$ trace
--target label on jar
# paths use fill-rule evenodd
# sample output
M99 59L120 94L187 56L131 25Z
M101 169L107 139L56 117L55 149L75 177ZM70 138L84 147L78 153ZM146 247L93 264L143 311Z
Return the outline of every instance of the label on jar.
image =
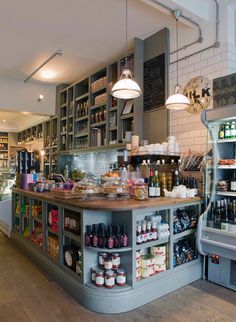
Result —
M156 188L154 187L149 187L149 191L148 189L149 193L150 198L151 197L155 197L156 193Z
M104 264L105 269L112 269L112 261L105 261Z
M105 278L105 285L109 286L113 286L115 284L115 280L114 277L109 277L111 278Z
M99 265L104 266L104 259L102 255L99 255Z
M120 284L125 284L126 282L126 276L120 275L118 275L116 279L117 283Z
M160 196L160 187L156 187L155 190L155 196L158 197Z
M96 284L99 285L104 285L104 277L98 276L96 276Z
M112 258L112 263L113 267L119 267L120 265L120 257L116 257L118 258Z
M91 277L92 281L95 281L96 279L96 272L92 272Z

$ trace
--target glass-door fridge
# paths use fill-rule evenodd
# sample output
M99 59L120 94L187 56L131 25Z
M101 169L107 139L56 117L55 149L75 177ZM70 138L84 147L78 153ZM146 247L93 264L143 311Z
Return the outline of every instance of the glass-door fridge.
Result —
M236 290L236 105L229 106L207 110L202 113L202 122L208 128L207 141L205 177L205 197L206 209L199 219L197 240L199 252L203 255L207 255L208 261L208 280Z

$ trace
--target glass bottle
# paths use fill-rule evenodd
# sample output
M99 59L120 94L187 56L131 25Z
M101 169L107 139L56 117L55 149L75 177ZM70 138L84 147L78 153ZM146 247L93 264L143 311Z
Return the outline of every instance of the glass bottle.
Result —
M108 249L112 249L114 246L114 240L113 236L112 227L110 224L108 227L108 234L107 243L107 247Z
M91 229L91 225L86 225L85 241L85 243L86 246L91 246L91 236L92 238Z
M175 170L174 177L174 179L173 186L176 187L180 185L179 180L179 174L178 170Z
M154 198L155 196L155 188L153 175L153 171L150 167L150 173L148 187L148 193L150 198Z
M233 121L231 122L230 131L230 138L236 138L236 125L235 121Z
M142 242L145 243L147 242L147 233L146 226L147 228L146 223L145 219L142 223Z
M136 233L136 243L137 245L141 245L143 241L142 238L142 227L140 223L137 224Z
M105 229L104 224L100 223L102 224L99 224L100 229L99 230L100 234L99 232L98 241L98 247L101 248L105 248L106 246L106 242Z
M152 240L152 234L151 225L151 221L148 221L147 224L147 240L148 242Z
M120 226L118 225L116 225L116 233L114 237L114 248L120 248L122 247L121 242Z
M98 236L97 232L98 228L97 224L94 224L93 226L93 230L92 245L94 247L98 247Z
M160 197L160 186L158 174L158 170L156 169L154 172L154 181L155 193L155 197Z
M122 246L123 247L128 247L128 237L125 230L125 225L123 225L122 236L121 240Z
M157 232L157 225L155 221L152 221L151 227L152 233L152 240L157 240L158 239Z
M230 138L230 124L228 121L224 126L224 138L226 139Z
M221 229L221 204L220 200L217 200L217 207L215 208L214 215L214 227L217 229Z

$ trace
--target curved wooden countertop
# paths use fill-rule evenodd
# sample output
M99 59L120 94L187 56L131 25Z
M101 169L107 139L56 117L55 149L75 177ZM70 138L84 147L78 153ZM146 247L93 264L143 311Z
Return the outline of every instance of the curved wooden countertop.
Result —
M171 198L163 197L155 198L144 201L138 201L133 199L123 200L110 200L102 198L90 199L85 200L77 199L67 199L55 198L51 192L42 192L42 193L23 190L21 189L14 188L12 192L23 194L34 199L38 199L49 203L53 203L58 204L62 206L67 206L86 209L95 210L120 211L125 211L130 210L151 208L160 207L164 207L176 205L181 204L189 204L200 201L203 199L199 197L189 198Z

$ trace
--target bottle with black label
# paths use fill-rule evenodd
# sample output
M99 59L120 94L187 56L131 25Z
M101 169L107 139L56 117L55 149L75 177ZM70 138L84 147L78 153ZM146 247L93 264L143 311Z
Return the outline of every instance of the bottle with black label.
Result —
M156 191L155 187L153 173L153 171L150 167L150 173L148 187L148 194L150 198L155 198L156 196L156 192L154 191Z

